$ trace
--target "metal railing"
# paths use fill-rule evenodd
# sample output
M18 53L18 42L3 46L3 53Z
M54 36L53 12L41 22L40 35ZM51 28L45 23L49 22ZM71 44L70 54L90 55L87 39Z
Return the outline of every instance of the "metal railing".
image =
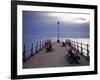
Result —
M34 50L33 47L34 46L33 43L31 44L30 53L27 53L31 56L27 57L26 57L25 53L26 55L26 45L24 43L23 50L23 62L24 62L30 58L31 57L35 55L36 54L49 45L50 42L51 44L51 40L46 40L44 41L40 41L36 43L35 47L35 51L32 50Z
M89 44L85 44L75 41L67 39L65 42L66 42L66 44L79 53L83 55L89 60L90 56L89 54L90 50L89 52L89 46L90 48Z

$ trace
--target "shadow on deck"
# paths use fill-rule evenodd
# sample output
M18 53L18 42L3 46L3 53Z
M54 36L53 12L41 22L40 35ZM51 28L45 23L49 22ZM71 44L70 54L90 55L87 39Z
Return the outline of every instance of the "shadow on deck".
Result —
M34 56L30 57L30 59L29 59L25 62L23 64L23 68L38 68L53 67L63 67L67 66L65 67L70 66L88 66L89 64L89 62L84 56L80 55L79 54L80 58L79 62L81 63L78 64L73 64L75 63L72 64L71 65L67 59L66 55L68 54L68 51L67 51L69 47L70 46L66 46L66 48L61 46L61 43L59 43L53 42L52 44L53 50L50 52L46 52L45 48L38 53Z

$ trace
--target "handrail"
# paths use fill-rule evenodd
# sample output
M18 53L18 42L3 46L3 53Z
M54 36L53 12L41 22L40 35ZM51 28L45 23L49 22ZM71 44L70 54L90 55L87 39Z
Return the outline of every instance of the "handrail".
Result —
M30 56L26 58L25 53L26 55L26 45L24 43L23 52L23 62L24 62L29 59L29 58L33 56L37 53L41 51L43 49L49 45L50 42L51 44L51 40L44 40L46 41L42 41L36 42L35 51L34 53L33 50L34 49L33 46L34 46L32 42L31 46L31 50L30 48L31 53L30 54L29 52Z
M89 51L90 53L89 49L90 45L89 44L85 44L75 41L68 39L64 42L66 42L66 44L73 48L73 49L77 51L88 58L89 60ZM84 52L85 49L86 52ZM83 47L84 46L86 47Z

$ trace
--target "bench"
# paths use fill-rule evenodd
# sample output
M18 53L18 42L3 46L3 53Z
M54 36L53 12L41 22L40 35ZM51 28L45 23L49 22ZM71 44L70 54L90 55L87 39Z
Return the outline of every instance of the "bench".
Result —
M51 44L46 47L46 52L48 52L52 51L52 45Z
M77 53L77 51L76 53L73 49L69 49L71 50L68 50L67 58L70 63L73 64L71 63L79 64L80 57Z

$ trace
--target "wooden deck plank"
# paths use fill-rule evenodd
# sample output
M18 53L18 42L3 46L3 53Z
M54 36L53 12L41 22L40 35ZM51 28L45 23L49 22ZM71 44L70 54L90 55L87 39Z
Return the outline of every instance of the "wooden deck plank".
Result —
M89 63L84 57L80 55L81 59L80 60L80 64L70 64L67 59L66 54L68 54L67 48L66 50L67 47L68 49L68 45L65 49L65 47L63 47L62 48L61 43L55 43L57 42L51 44L53 45L52 48L53 46L53 51L49 52L46 52L45 49L42 50L34 56L30 58L30 59L25 62L24 61L23 68L38 68L53 67L63 67L67 66L65 67L70 66L82 66L89 65Z

